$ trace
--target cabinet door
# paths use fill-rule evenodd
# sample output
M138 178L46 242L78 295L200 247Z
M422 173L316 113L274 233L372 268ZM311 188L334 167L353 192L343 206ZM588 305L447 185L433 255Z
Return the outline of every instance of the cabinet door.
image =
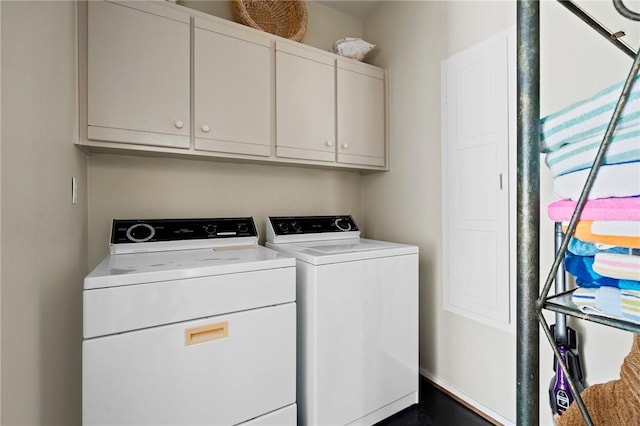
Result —
M269 38L230 28L221 28L211 21L196 18L194 33L194 86L195 148L201 150L267 156L271 155L271 85L270 42Z
M188 148L190 144L189 136L190 120L190 45L189 14L151 3L128 2L118 3L90 1L88 7L88 138L92 139L148 145Z
M335 162L335 85L334 58L283 43L277 43L276 57L276 156L282 157Z
M384 71L376 68L350 61L338 60L337 65L337 122L338 162L375 166L385 166L385 141L386 137L385 114L385 96Z

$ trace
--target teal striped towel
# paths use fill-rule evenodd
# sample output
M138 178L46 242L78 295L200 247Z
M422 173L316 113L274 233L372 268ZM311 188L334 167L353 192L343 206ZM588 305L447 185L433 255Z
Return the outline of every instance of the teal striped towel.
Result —
M584 139L584 140L563 146L547 155L545 159L546 164L550 169L554 177L562 175L579 170L589 169L592 165L603 138L599 135L595 135ZM624 163L636 161L640 160L640 123L623 129L616 130L603 160L603 165Z
M553 114L546 116L540 120L540 148L543 153L553 152L565 145L580 141L586 138L595 136L603 138L625 82L621 82L601 91L589 98L571 105ZM619 119L616 129L620 129L640 123L640 74L634 82L630 95Z

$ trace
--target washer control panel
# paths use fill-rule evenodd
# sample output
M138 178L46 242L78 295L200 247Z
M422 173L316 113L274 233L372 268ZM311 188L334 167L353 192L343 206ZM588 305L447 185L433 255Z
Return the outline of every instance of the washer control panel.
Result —
M257 231L252 217L244 217L240 218L215 218L193 219L155 219L113 220L111 239L111 244L161 242L189 240L198 240L245 237L258 237Z
M359 231L358 227L353 219L350 215L336 215L334 216L298 216L276 217L269 217L270 224L275 235L317 234L321 233L342 232Z

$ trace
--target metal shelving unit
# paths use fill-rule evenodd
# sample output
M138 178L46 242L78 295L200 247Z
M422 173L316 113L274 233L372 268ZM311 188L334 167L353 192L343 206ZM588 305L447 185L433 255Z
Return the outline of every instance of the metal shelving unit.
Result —
M539 425L539 327L543 329L560 367L568 379L568 383L587 425L594 425L559 351L557 343L543 315L543 309L640 334L640 324L629 321L584 313L572 303L570 291L548 297L551 287L558 274L571 237L574 233L580 216L616 127L619 116L628 98L634 80L640 70L640 53L636 52L571 1L557 0L565 7L634 60L621 94L581 194L542 291L539 291L539 216L540 209L539 130L540 33L539 2L532 0L520 0L517 5L518 65L517 87L518 107L517 204L518 208L517 229L517 309L518 313L517 330L517 425ZM613 0L616 10L630 20L640 21L640 14L628 9L621 0Z

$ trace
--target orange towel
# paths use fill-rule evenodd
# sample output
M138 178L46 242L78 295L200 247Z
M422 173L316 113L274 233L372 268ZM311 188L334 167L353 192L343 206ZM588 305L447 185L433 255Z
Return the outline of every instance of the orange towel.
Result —
M592 225L593 221L582 220L578 222L574 236L580 240L586 242L605 244L615 246L633 248L640 248L640 236L622 236L610 235L592 234ZM563 224L563 230L565 233L568 227Z

